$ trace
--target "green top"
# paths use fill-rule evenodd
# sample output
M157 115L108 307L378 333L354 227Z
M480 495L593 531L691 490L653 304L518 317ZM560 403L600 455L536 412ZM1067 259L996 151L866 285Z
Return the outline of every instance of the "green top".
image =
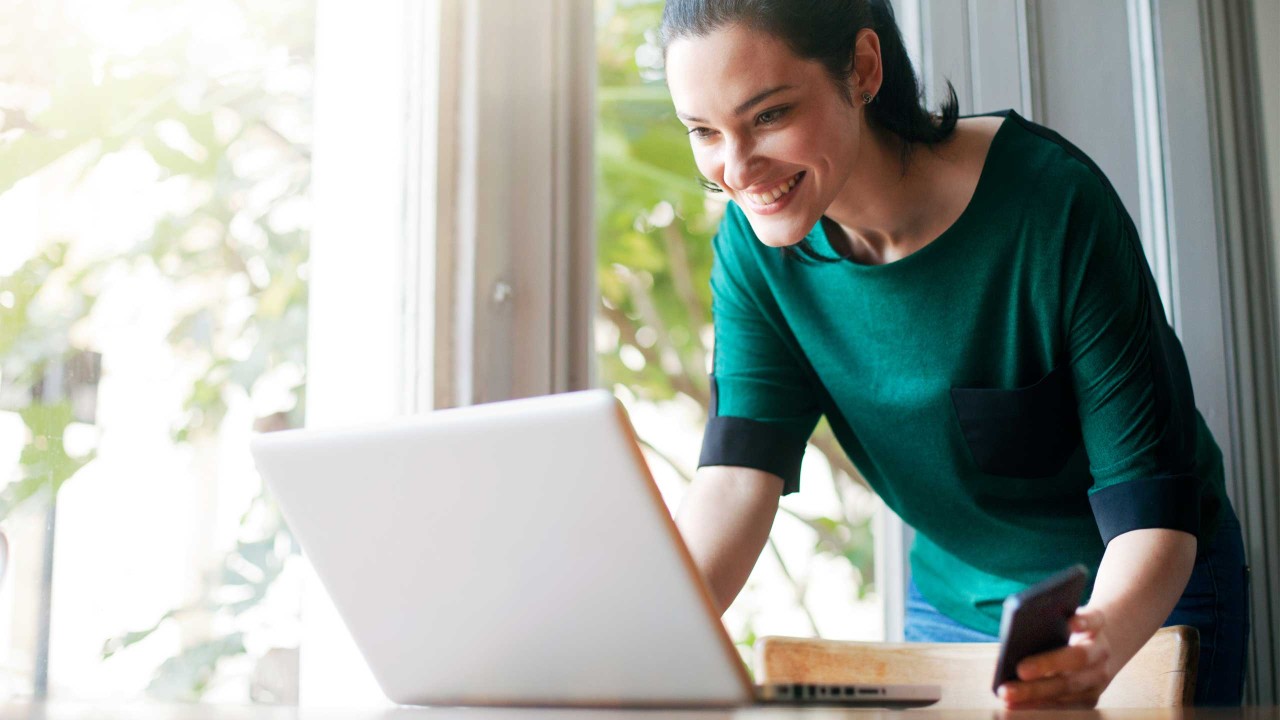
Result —
M760 243L740 208L730 203L715 242L711 280L715 329L712 406L700 464L756 467L783 477L785 494L798 490L800 457L818 418L825 414L843 449L884 502L918 532L911 556L913 577L921 593L945 615L976 630L996 635L1004 598L1075 562L1096 571L1107 541L1138 528L1175 528L1197 535L1202 550L1216 529L1225 497L1221 453L1194 405L1184 353L1167 321L1132 221L1106 177L1083 153L1053 132L1006 111L969 204L953 225L927 246L895 262L871 266L837 258L820 222L805 240L811 253L783 252Z

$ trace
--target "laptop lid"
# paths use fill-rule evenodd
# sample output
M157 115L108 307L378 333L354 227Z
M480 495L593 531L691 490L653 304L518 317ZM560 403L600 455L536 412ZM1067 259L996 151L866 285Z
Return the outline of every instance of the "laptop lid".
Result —
M254 436L250 447L258 467L384 693L401 704L728 706L753 702L752 684L647 469L621 404L606 390L592 390L456 409L350 430L295 430Z

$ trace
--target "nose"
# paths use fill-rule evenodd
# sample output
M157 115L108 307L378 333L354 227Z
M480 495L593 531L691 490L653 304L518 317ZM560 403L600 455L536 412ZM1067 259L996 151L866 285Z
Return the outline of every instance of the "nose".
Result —
M756 179L760 165L754 154L754 148L750 140L735 140L728 141L725 145L724 168L724 181L730 189L741 191L750 186Z

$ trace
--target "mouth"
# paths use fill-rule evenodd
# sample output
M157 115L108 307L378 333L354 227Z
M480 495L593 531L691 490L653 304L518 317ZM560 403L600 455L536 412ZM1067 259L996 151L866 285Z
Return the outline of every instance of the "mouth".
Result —
M786 206L795 194L795 190L802 182L807 175L807 171L802 171L793 176L760 193L740 193L750 209L757 214L766 215L778 212Z

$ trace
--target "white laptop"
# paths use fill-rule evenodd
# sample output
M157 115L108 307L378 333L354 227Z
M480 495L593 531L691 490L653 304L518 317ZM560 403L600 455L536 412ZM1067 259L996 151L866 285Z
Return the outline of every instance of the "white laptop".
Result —
M446 410L356 430L295 430L254 436L250 446L259 469L384 693L395 703L417 705L724 707L764 702L919 707L939 700L938 686L834 685L753 685L649 473L621 404L605 390L596 390Z

